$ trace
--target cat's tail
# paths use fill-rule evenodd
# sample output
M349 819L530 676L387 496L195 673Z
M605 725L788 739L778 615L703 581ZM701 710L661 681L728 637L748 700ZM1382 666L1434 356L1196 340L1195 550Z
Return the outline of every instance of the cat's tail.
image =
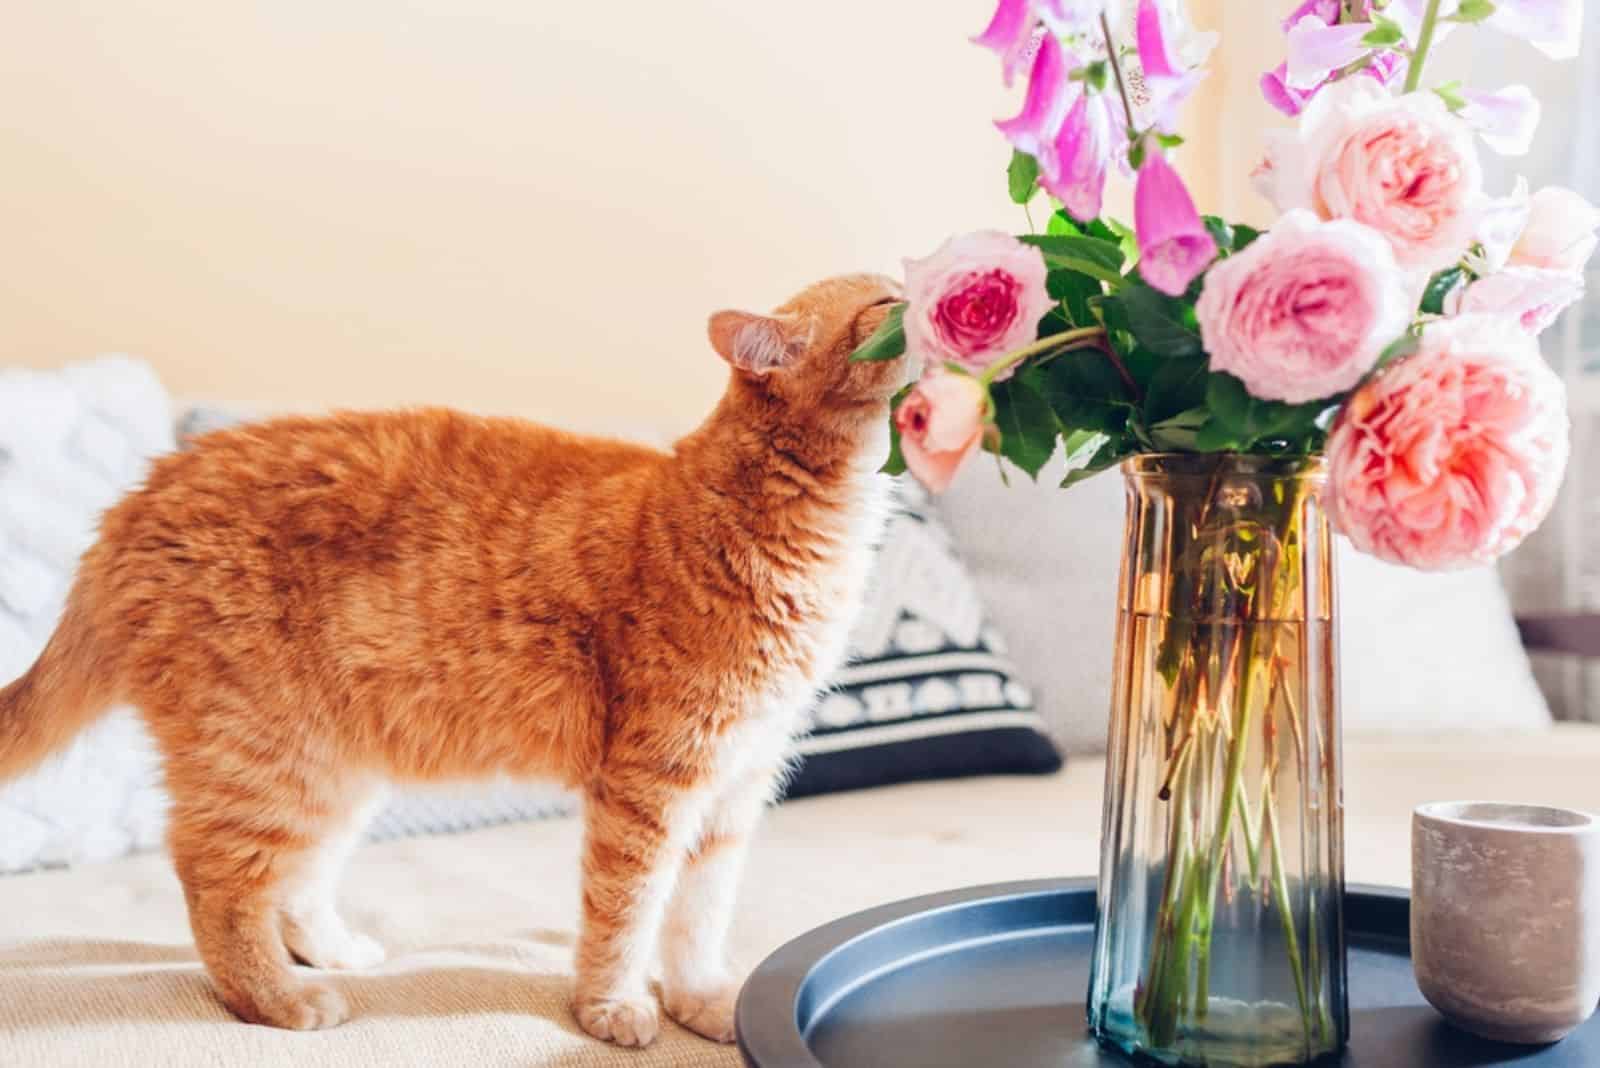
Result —
M50 641L28 672L0 690L0 782L19 776L68 743L78 733L108 710L112 703L110 689L102 679L103 667L85 613L74 597Z

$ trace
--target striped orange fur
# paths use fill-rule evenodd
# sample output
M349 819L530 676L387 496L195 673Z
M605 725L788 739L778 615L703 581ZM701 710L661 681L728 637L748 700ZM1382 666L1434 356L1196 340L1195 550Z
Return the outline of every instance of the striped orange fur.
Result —
M904 381L902 362L850 364L846 354L883 321L894 283L852 275L815 285L769 316L721 313L711 320L712 345L732 365L727 391L707 422L668 452L441 410L286 419L208 435L155 465L145 486L111 509L83 562L60 627L31 671L0 692L0 779L22 773L116 701L136 704L159 744L172 801L170 843L200 953L225 1003L245 1020L298 1029L337 1025L348 1011L335 988L291 970L293 957L318 967L364 967L382 960L380 947L346 928L332 905L339 871L387 784L504 775L560 781L582 792L587 824L574 1012L589 1033L630 1046L650 1042L659 1024L646 983L660 953L665 1007L682 1023L714 1039L731 1040L734 983L722 951L744 849L781 773L790 738L818 683L841 657L881 511L887 399Z

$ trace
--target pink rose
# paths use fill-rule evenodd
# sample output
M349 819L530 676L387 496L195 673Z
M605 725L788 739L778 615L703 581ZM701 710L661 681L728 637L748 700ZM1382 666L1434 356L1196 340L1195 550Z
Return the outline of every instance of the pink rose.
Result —
M1373 78L1350 78L1327 87L1306 108L1296 137L1273 143L1264 188L1282 211L1305 207L1324 219L1349 218L1368 225L1389 240L1402 267L1432 271L1458 262L1472 240L1483 198L1481 171L1470 126L1450 113L1440 98L1430 92L1391 97Z
M1453 294L1445 310L1452 315L1486 313L1512 318L1529 334L1538 334L1552 324L1562 311L1582 297L1585 289L1584 275L1564 270L1512 265L1501 271L1478 280Z
M928 367L938 367L948 361L978 373L1000 356L1038 339L1038 322L1053 305L1046 289L1046 266L1039 250L997 231L982 231L952 238L926 259L905 261L907 307L904 319L908 350Z
M1425 330L1419 351L1384 370L1349 399L1328 441L1330 515L1359 549L1386 560L1430 571L1487 563L1516 547L1547 516L1561 483L1570 447L1564 387L1544 361L1532 337L1503 317L1469 316L1436 322Z
M1214 369L1235 375L1255 397L1298 404L1336 394L1354 387L1376 362L1383 348L1403 334L1411 319L1405 280L1386 241L1368 228L1346 220L1325 223L1304 210L1289 212L1247 249L1212 266L1196 308L1203 342Z
M975 379L966 375L937 370L924 376L896 409L895 421L900 434L901 451L909 470L930 492L941 493L949 487L959 467L981 444L990 401L985 387Z
M1596 230L1600 225L1600 210L1574 191L1560 186L1549 186L1537 190L1528 201L1526 224L1511 249L1508 260L1510 264L1580 273L1594 252L1597 244Z

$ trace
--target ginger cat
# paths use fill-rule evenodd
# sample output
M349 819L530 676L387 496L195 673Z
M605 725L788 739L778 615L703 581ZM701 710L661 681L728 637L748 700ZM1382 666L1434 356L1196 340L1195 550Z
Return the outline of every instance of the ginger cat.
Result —
M768 316L723 311L710 319L710 342L732 369L722 402L672 453L442 410L288 419L208 435L154 465L146 485L106 513L56 632L30 672L0 691L0 780L28 769L115 703L136 704L161 749L172 803L169 842L199 952L226 1005L242 1019L296 1030L336 1026L349 1012L337 989L291 970L291 956L318 968L363 968L383 960L381 947L347 928L333 907L338 878L386 784L499 775L560 780L583 793L586 827L574 1014L589 1034L631 1047L650 1043L660 1026L647 981L659 947L666 1012L704 1037L730 1042L737 983L723 956L740 869L751 834L781 779L791 739L819 684L841 659L884 509L887 400L906 380L905 362L850 364L846 355L879 326L898 292L886 278L853 275L816 284Z

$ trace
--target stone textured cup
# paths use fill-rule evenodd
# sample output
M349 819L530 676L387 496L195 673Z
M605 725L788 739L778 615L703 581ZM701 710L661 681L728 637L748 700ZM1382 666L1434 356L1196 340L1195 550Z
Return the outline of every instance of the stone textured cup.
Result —
M1528 1044L1556 1042L1588 1018L1600 1000L1600 819L1584 813L1560 808L1492 802L1451 802L1422 805L1414 811L1412 830L1411 950L1417 982L1426 999L1456 1026L1491 1040Z

